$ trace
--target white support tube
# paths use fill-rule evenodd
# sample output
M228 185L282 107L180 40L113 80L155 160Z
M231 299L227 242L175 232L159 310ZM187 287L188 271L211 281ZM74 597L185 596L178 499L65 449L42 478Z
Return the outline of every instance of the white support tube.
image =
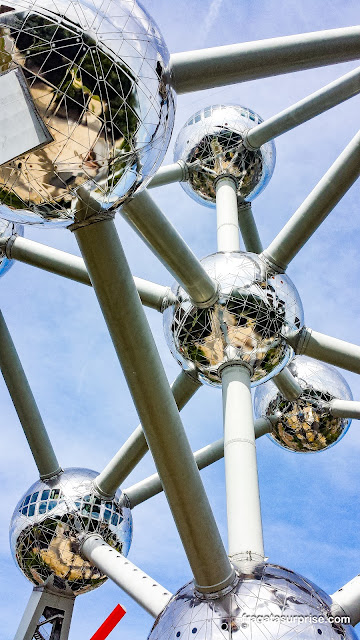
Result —
M188 292L195 303L210 305L217 299L217 287L194 254L173 226L160 210L152 199L147 191L143 191L120 209L125 218L135 229L146 242L150 248Z
M163 587L108 544L99 535L91 534L82 542L81 553L91 564L96 566L102 573L106 575L152 616L155 618L160 614L168 603L172 595L168 590Z
M332 415L338 417L343 418L360 419L360 401L349 401L338 399L333 399L329 404L330 411Z
M94 485L101 494L109 497L113 496L118 488L148 451L148 447L141 423L134 431L120 449L94 481ZM171 387L175 401L179 410L184 407L201 385L198 379L187 373L182 370Z
M264 550L259 489L255 442L255 435L249 370L243 363L224 365L221 371L223 396L224 432L224 450L226 489L228 532L228 554L231 560L235 565L243 560L264 559Z
M299 332L285 337L287 341L294 349L296 354L301 355L305 355L356 373L360 373L360 346L329 336L313 330L304 326Z
M354 626L360 622L360 575L356 576L333 594L331 596L333 603L331 610L333 616L345 616L350 618L350 623Z
M132 508L162 492L163 488L158 474L156 473L125 489L124 492L129 500ZM194 458L199 469L203 469L224 457L224 439L222 438L194 452ZM275 416L270 418L260 418L254 422L255 432L255 439L263 435L271 432L273 425L277 420Z
M262 252L263 248L252 211L251 203L243 202L238 207L238 216L240 231L246 250L258 254Z
M285 271L288 265L356 180L360 174L360 131L359 131L305 200L265 251L263 256L281 272Z
M0 368L19 419L26 437L41 478L45 479L56 475L62 471L59 464L42 419L15 347L3 316L0 310Z
M246 136L246 145L253 149L259 148L268 141L292 129L356 95L360 92L360 67L358 67L284 110L249 130Z
M183 161L178 161L176 163L160 167L151 180L147 186L148 190L149 189L177 182L185 181L188 173L188 169L186 165Z
M240 251L240 244L237 195L237 186L235 180L229 176L225 176L219 178L216 182L216 201L217 223L217 248L219 252L227 252Z
M201 591L212 592L220 591L234 581L234 571L227 556L187 438L158 352L135 287L129 267L113 221L108 219L84 226L74 230L96 294L131 393L150 449L162 481L169 505L191 567L197 588ZM118 295L114 295L114 282L118 288Z
M274 383L277 387L280 392L287 400L292 401L296 400L303 392L303 390L289 370L290 369L285 368L272 379Z
M313 32L269 39L172 54L170 58L170 63L176 91L179 94L237 83L307 69L353 60L360 58L360 26L353 26L336 29Z
M20 236L13 236L10 243L7 238L0 242L0 246L4 248L7 257L31 265L89 286L91 286L91 282L82 258L68 253L42 244ZM162 312L165 299L170 304L173 296L169 288L140 278L134 277L134 281L143 304Z

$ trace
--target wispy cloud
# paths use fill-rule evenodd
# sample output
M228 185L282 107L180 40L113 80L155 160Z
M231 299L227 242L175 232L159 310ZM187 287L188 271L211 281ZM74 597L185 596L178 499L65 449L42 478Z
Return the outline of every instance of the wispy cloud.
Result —
M222 4L223 4L223 0L212 0L207 14L205 19L204 28L202 33L201 42L204 43L217 18Z

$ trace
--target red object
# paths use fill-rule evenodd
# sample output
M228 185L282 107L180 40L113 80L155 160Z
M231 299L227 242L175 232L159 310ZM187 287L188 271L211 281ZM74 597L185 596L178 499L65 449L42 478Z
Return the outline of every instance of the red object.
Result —
M103 640L108 637L108 636L115 627L124 616L126 614L126 610L122 606L118 604L115 608L106 619L90 640Z

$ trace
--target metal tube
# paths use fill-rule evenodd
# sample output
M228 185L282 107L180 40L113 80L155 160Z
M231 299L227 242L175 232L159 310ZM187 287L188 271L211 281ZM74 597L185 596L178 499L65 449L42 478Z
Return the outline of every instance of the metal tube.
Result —
M290 262L340 200L360 174L360 131L359 131L305 200L265 251L264 256L281 271L285 270Z
M329 404L330 411L333 416L344 418L360 419L360 401L348 401L337 399L333 399Z
M162 492L163 488L158 474L156 473L125 489L124 492L129 500L132 508ZM200 470L210 465L224 457L224 440L222 438L194 452L194 458L198 467ZM254 422L255 432L255 439L272 430L273 423L271 418L260 418Z
M228 559L197 468L188 441L154 341L145 316L113 221L106 220L78 228L75 233L77 239L131 393L148 443L164 487L169 504L194 576L197 588L203 591L216 592L234 580L234 572ZM118 293L114 296L114 282L118 283Z
M360 26L341 28L268 39L172 54L170 61L176 92L179 94L221 86L328 65L356 59L360 57Z
M135 229L146 242L150 248L188 292L194 302L209 305L217 299L217 286L206 272L202 265L172 225L160 210L147 192L143 191L120 209L125 218Z
M292 401L296 400L303 392L303 390L289 370L290 369L285 368L272 378L273 382L277 387L280 392L287 400Z
M14 259L84 284L91 286L91 282L82 258L22 237L16 236L10 244L6 238L6 254L9 259ZM140 278L134 277L134 281L141 300L144 305L155 309L161 312L165 299L169 303L175 298L172 294L169 288ZM0 241L0 247L5 245Z
M151 615L155 618L160 614L168 603L172 595L168 590L163 587L108 544L98 534L92 534L85 538L82 544L81 551L82 555L92 564L96 566L102 573L106 575Z
M360 92L360 66L296 103L248 131L246 138L246 144L254 149L258 148L268 141L284 133L339 104L352 97Z
M4 318L0 310L0 367L6 384L30 448L41 478L44 479L57 475L61 470L34 398Z
M301 355L305 355L356 373L360 373L360 346L332 337L326 335L304 326L298 333L286 336L286 340L294 349L296 354Z
M258 254L262 252L263 248L252 211L251 203L243 202L238 207L238 216L240 231L246 250L246 251L253 252Z
M259 490L256 454L254 425L250 383L250 373L248 368L240 363L223 366L221 372L223 397L224 431L224 450L226 489L228 532L228 555L234 564L243 560L264 559L264 551Z
M217 223L217 247L219 252L227 252L240 251L240 244L237 197L237 186L235 180L229 176L220 177L216 182L216 201Z
M350 623L354 626L360 622L360 575L358 575L350 581L332 595L333 604L331 608L331 612L333 616L348 616L350 619Z
M99 492L106 496L113 496L118 488L148 451L148 447L141 424L140 424L96 479L94 483ZM182 370L171 387L175 401L179 410L183 408L201 385L198 379L187 373Z
M148 189L154 188L160 186L176 182L180 182L185 180L188 172L186 165L183 161L179 161L173 164L162 166L155 174L147 186Z

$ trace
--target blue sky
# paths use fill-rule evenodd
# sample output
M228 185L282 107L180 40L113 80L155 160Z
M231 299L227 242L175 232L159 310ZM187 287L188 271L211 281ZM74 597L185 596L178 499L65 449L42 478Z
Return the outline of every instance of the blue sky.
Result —
M18 263L1 280L2 308L61 464L66 467L83 466L100 471L139 423L92 289ZM358 461L360 453L359 423L354 421L346 437L330 451L308 456L294 455L276 446L266 437L258 441L258 461L266 553L271 561L301 573L331 593L359 572L360 472ZM359 15L358 0L311 1L307 0L203 0L193 1L145 0L144 5L156 20L172 52L357 24ZM307 326L358 344L359 308L358 285L360 273L358 256L359 212L359 183L355 184L288 268L302 298ZM359 126L359 97L355 98L276 140L277 162L271 183L254 202L253 209L264 246L269 243L357 131ZM3 446L1 451L2 523L0 534L1 571L0 626L4 640L12 639L32 588L13 563L8 546L8 525L17 500L38 476L5 386L1 380L0 389ZM174 135L164 162L170 162L177 133L191 113L205 106L221 102L246 105L266 118L358 65L352 62L343 64L201 92L179 97ZM191 573L163 494L134 509L134 541L128 557L173 592L191 578ZM151 618L109 581L103 587L76 600L70 640L89 639L118 601L129 611L110 638L144 640L152 626ZM178 184L151 191L154 198L200 258L216 250L214 212L191 201ZM204 386L181 413L193 450L222 437L221 392ZM118 215L117 225L134 275L171 285L171 276ZM223 462L218 462L201 474L226 545L226 523ZM75 238L66 230L25 229L26 237L78 254ZM165 345L160 314L148 309L147 314L168 375L172 381L180 371ZM123 486L129 485L155 471L149 453ZM356 399L360 398L358 377L343 371Z

